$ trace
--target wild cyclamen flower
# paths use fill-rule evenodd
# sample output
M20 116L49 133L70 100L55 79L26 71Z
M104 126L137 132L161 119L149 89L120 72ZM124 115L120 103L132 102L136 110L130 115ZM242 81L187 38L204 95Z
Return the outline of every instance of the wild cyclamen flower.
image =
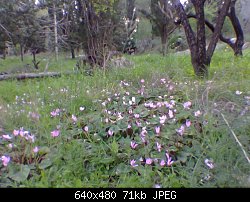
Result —
M111 136L112 136L114 132L110 129L108 131L108 135Z
M155 129L156 134L159 134L160 132L160 126L156 126Z
M132 149L135 149L138 145L135 141L131 141L130 145Z
M9 149L13 148L13 144L8 144L8 148L11 148Z
M173 159L168 155L170 154L166 153L167 161L167 166L170 166L175 162L171 160Z
M165 160L162 159L160 162L160 166L165 166L166 164Z
M2 138L8 140L12 139L13 138L9 136L11 135L2 135Z
M166 79L164 78L160 79L160 80L164 85L166 83Z
M85 132L88 132L88 126L85 126L84 129Z
M135 119L136 118L139 118L141 116L138 114L134 114Z
M147 132L146 127L143 127L140 135L144 137L146 136Z
M151 165L153 161L154 160L150 158L146 158L146 164Z
M160 123L163 124L164 124L167 118L167 116L165 115L161 116L163 117L159 117L160 119Z
M146 81L143 79L142 78L140 82L143 83Z
M169 118L173 118L174 116L173 111L171 110L170 109L168 115L169 113Z
M211 169L215 168L214 167L214 164L212 160L206 159L205 160L205 164Z
M133 167L135 167L139 165L135 163L137 162L136 161L134 159L130 161L130 165Z
M34 153L37 153L39 150L40 149L36 146L33 150Z
M195 112L194 111L194 115L197 117L198 117L202 114L200 110L199 110Z
M31 135L27 134L25 138L27 140L31 140L29 141L34 143L35 141L35 136L33 135Z
M156 185L155 183L154 188L161 188L161 185L157 184Z
M242 93L242 92L238 90L234 93L237 95L241 95Z
M158 152L161 152L162 147L160 143L156 142L156 145Z
M185 126L183 124L179 129L175 130L182 136L184 134L185 130Z
M60 131L59 130L55 130L51 132L51 136L54 137L58 137L60 135Z
M1 156L1 160L4 166L6 167L8 164L10 160L10 157L6 156Z
M84 111L85 109L85 107L83 106L79 108L80 111Z
M18 136L19 134L19 130L14 130L13 133L14 136Z
M186 126L189 127L191 126L191 121L190 120L186 120Z
M73 122L77 122L77 117L76 116L72 114L72 118Z
M50 114L52 117L59 116L60 112L60 108L59 110L58 108L50 112Z
M185 110L186 109L190 109L190 108L192 104L189 100L187 103L186 101L183 105Z

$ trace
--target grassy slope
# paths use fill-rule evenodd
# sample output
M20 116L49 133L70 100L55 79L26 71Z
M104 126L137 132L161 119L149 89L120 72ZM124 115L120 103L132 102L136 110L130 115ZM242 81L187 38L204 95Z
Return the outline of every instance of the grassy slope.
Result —
M240 148L233 138L218 111L223 113L249 154L250 128L249 110L242 117L240 114L244 108L249 107L249 99L247 106L245 96L250 96L249 80L250 76L250 51L245 52L244 58L236 59L232 57L232 53L221 51L215 54L210 69L210 78L206 81L195 80L188 56L180 56L170 55L164 58L155 54L129 57L135 63L134 67L106 72L96 72L94 76L75 75L58 78L48 78L39 80L13 81L2 81L0 87L0 128L4 128L2 133L10 133L15 129L23 127L36 135L37 139L37 145L47 146L50 150L47 156L51 159L52 165L42 167L32 172L29 176L29 180L15 183L6 179L1 181L2 185L36 187L153 187L156 183L164 187L229 187L250 186L249 165L244 157ZM162 172L155 171L146 167L139 175L129 167L129 161L118 165L126 167L128 171L115 175L118 169L113 162L99 162L108 155L108 148L113 147L104 142L83 142L75 140L69 141L62 139L51 138L50 133L59 124L66 123L62 120L51 119L50 112L57 108L64 109L71 114L75 114L77 117L94 116L101 113L101 109L97 104L97 100L106 98L105 89L111 93L119 92L119 81L125 80L133 83L137 87L141 79L145 79L146 83L151 83L162 78L169 78L176 84L176 88L181 94L183 100L192 100L195 109L199 109L204 112L211 127L205 131L201 137L197 137L201 143L197 146L189 148L184 151L191 154L184 165L180 163ZM75 61L62 59L57 66L51 59L49 70L73 70ZM19 66L19 62L14 58L11 60L1 61L1 71L6 71L7 67ZM212 158L215 163L215 168L209 171L204 164L204 158ZM40 115L39 121L28 116L28 112L34 112ZM61 135L66 137L68 132L65 127ZM0 155L5 154L6 150L1 146ZM80 106L87 107L83 112L79 111ZM235 95L236 90L242 91L242 95ZM42 62L41 69L45 66L46 62ZM209 176L208 180L204 179Z

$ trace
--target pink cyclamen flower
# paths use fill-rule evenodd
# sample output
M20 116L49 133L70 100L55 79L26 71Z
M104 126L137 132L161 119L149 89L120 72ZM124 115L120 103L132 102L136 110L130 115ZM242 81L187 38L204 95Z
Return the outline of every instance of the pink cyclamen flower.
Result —
M138 145L135 141L131 141L130 145L132 149L135 149Z
M9 149L13 148L13 144L8 144L8 148L11 148Z
M183 105L183 106L185 109L189 109L191 106L192 104L189 100L187 103L186 101Z
M162 147L160 143L156 142L156 145L158 152L161 152Z
M50 112L50 114L52 117L59 116L60 111L61 110L57 108L57 109L54 110Z
M133 167L135 167L139 165L135 163L137 162L136 161L134 159L130 161L130 165Z
M5 167L7 166L10 160L10 157L6 156L2 156L1 159L2 162Z
M14 136L18 136L19 134L19 130L13 130L13 134Z
M197 117L198 117L202 114L200 110L199 110L195 112L194 111L194 115Z
M37 153L39 150L40 149L36 146L33 150L34 153Z
M143 83L146 81L143 79L142 78L140 82Z
M135 119L136 118L139 118L141 116L138 114L134 114Z
M13 138L9 136L11 135L2 135L3 139L9 140Z
M27 141L28 139L29 141L34 143L35 141L35 136L33 135L28 135L25 137Z
M171 166L174 162L171 157L170 157L168 153L166 153L167 161L167 166Z
M171 110L169 110L169 114L168 112L169 118L173 118L174 116L173 111Z
M190 120L186 120L186 126L189 127L191 126L191 121Z
M111 136L112 136L114 132L110 129L108 131L108 135Z
M159 134L160 132L160 126L156 126L155 129L156 134Z
M55 130L51 132L51 136L54 137L58 137L60 135L60 131L59 130Z
M166 164L165 160L162 159L160 162L160 166L165 166Z
M85 126L84 129L85 132L88 132L89 129L88 126Z
M161 116L163 117L159 117L160 119L160 123L163 124L164 124L167 118L167 116L165 115Z
M146 164L151 165L153 161L153 159L149 158L146 159Z
M178 134L182 136L184 134L185 130L185 126L183 124L179 129L175 130L178 132L176 133L180 133Z
M72 115L72 118L73 122L77 122L77 117L74 115Z
M164 85L166 83L166 79L164 78L160 79L160 80Z

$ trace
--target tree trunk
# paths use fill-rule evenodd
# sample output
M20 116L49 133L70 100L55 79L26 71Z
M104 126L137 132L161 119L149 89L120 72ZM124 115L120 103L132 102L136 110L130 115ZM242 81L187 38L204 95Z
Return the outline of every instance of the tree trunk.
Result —
M75 52L73 46L70 47L71 53L71 58L74 59L75 59Z
M208 77L208 66L209 66L217 43L221 35L221 31L230 5L232 0L224 0L221 8L219 11L216 21L216 25L215 25L213 34L207 50L206 49L206 42L205 29L206 21L204 13L204 6L205 0L190 0L194 6L196 14L197 24L197 31L195 35L188 20L188 16L186 14L182 4L181 5L180 0L175 0L174 6L179 16L181 24L183 25L188 44L190 49L191 57L191 61L196 75L200 77Z
M238 17L236 15L235 10L235 6L236 0L233 0L231 3L230 8L228 14L228 16L232 24L236 35L236 39L237 39L234 45L234 52L235 56L242 56L242 48L244 44L244 34L239 21Z
M22 44L20 44L20 52L21 60L23 63L24 59L24 48Z
M55 44L55 51L56 61L58 61L58 38L57 23L56 8L55 2L53 5L53 9L54 23L54 30Z
M210 41L209 45L207 49L207 56L206 65L210 65L211 59L213 55L214 51L218 41L221 34L221 32L226 16L231 3L231 0L224 0L224 2L216 20L216 23L214 31Z
M163 26L163 30L161 32L161 38L162 48L162 52L163 56L165 56L167 52L167 46L168 48L167 43L168 34L167 31L167 27L165 26Z

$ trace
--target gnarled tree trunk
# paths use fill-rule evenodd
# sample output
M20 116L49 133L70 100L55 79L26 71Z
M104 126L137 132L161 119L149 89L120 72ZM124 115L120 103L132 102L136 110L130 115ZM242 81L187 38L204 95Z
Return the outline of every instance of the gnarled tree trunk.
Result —
M206 51L206 42L205 29L206 21L204 13L204 6L205 0L190 0L194 6L196 14L197 24L197 29L196 34L192 29L188 19L188 15L186 14L182 4L181 5L180 0L174 0L174 6L179 16L180 22L184 28L191 55L191 60L194 70L195 74L200 77L208 77L208 66L209 66L217 43L221 35L221 31L232 0L225 0L219 12L216 20L216 24L209 45Z

